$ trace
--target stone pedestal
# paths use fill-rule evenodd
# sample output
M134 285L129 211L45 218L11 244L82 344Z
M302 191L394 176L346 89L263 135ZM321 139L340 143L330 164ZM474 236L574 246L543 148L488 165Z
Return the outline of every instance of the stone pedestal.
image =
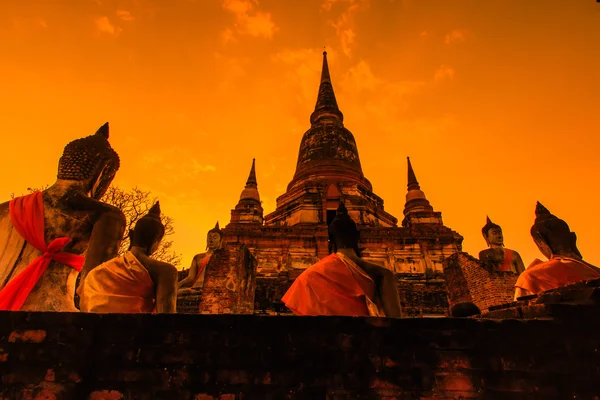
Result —
M459 252L449 257L444 261L443 268L448 290L448 298L450 306L463 302L471 302L478 306L481 311L485 311L492 306L499 305L511 302L514 296L514 286L518 277L514 272L492 271L483 266L481 262L468 254L463 252Z

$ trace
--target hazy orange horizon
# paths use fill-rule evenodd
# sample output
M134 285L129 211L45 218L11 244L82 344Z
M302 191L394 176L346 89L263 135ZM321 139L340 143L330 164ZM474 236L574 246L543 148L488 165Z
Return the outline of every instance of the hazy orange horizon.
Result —
M600 4L592 0L465 1L403 0L374 1L362 0L173 0L163 3L151 0L5 1L0 19L0 88L0 114L5 127L0 193L3 199L55 181L57 160L68 141L91 134L104 122L110 121L112 145L122 159L114 184L126 189L137 186L158 196L163 212L175 219L174 249L183 255L183 267L187 268L194 254L205 250L207 232L218 221L225 227L247 179L252 159L256 158L258 185L266 216L275 209L275 202L293 176L299 145L316 102L323 48L327 48L332 82L345 125L356 137L363 170L390 213L401 221L406 187L406 156L410 156L420 185L436 211L441 211L445 225L464 235L463 249L475 256L486 246L480 232L487 216L503 227L506 247L519 251L526 265L540 255L529 234L537 200L568 223L577 234L579 247L586 260L600 267L598 200L600 101Z

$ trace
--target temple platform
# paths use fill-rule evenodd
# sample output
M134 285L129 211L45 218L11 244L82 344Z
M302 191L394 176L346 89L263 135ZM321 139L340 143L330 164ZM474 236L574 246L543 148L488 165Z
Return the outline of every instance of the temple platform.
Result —
M549 303L531 319L521 313L517 318L505 319L471 318L462 319L446 318L384 319L372 318L229 315L131 315L111 314L0 312L0 399L193 399L198 400L279 399L593 399L600 395L599 375L600 361L600 304L589 300L585 304Z

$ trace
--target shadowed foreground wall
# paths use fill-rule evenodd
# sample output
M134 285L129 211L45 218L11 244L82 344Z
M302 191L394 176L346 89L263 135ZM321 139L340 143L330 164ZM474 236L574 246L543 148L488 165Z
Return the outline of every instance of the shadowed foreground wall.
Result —
M243 315L104 315L57 313L0 312L0 399L182 399L219 400L250 399L497 399L591 399L600 394L598 370L600 363L600 311L598 306L569 306L557 304L549 306L548 311L556 320L507 320L503 321L441 318L388 320L382 319L314 317L263 317ZM380 328L369 323L381 323Z

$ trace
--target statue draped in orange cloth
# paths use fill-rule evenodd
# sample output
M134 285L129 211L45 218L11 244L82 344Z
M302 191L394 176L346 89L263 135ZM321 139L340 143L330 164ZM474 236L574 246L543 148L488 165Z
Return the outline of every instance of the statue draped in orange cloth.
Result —
M333 316L376 316L401 317L401 308L394 275L390 270L362 260L358 248L359 232L354 222L349 215L343 203L340 203L336 216L329 227L330 239L333 245L334 252L310 267L297 278L282 299L283 303L297 315L308 316L324 315Z
M224 233L219 227L218 220L215 227L208 231L207 236L207 252L198 254L193 258L192 263L188 272L188 276L181 280L178 284L179 293L185 293L190 292L194 289L200 289L203 287L206 270L207 265L215 251L221 248L222 241Z
M498 225L494 223L487 217L486 224L482 229L482 234L489 248L480 252L479 257L481 262L496 271L511 272L521 274L525 269L524 264L518 252L504 247L503 235L502 228Z
M535 294L577 282L600 278L600 269L584 261L576 245L576 234L571 232L567 223L550 213L542 204L538 202L535 210L536 216L535 222L531 229L531 234L539 250L550 260L543 262L538 259L534 260L525 271L519 277L515 285L515 299L526 295Z
M90 271L85 280L80 286L78 292L80 296L80 309L84 312L107 313L150 313L155 311L161 313L174 313L176 309L176 293L177 271L172 265L149 258L156 250L164 235L165 230L160 218L160 207L158 201L149 211L147 215L141 218L136 224L134 230L130 232L131 246L129 251L102 264Z

